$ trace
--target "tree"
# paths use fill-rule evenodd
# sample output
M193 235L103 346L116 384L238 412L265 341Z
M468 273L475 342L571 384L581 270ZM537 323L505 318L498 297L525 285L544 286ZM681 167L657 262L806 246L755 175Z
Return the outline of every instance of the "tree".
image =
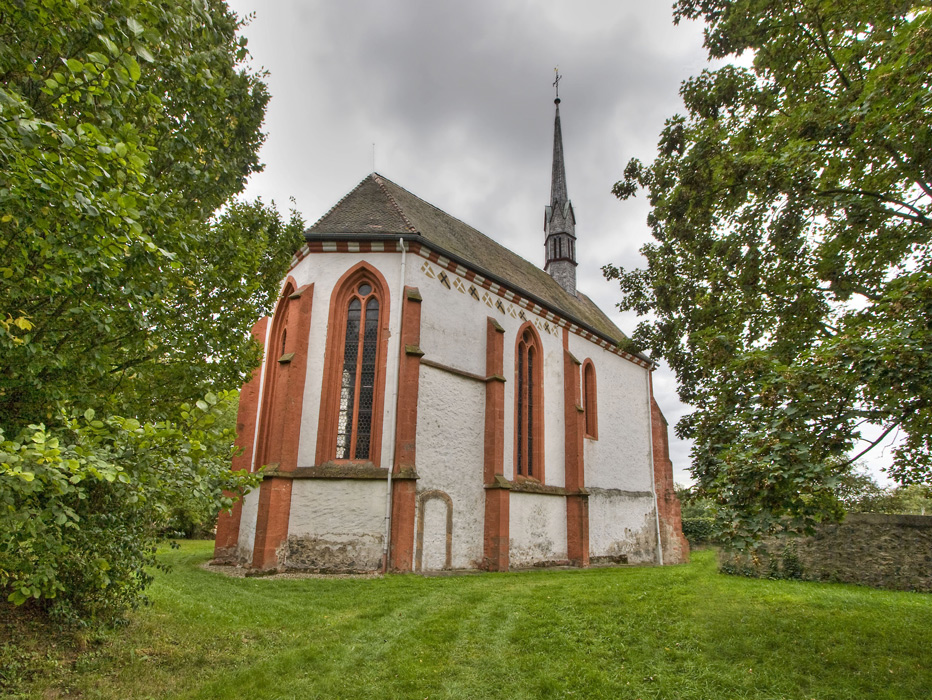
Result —
M864 468L856 464L851 464L846 472L838 479L835 489L836 496L840 502L841 507L847 512L878 512L878 505L886 499L888 492L878 484L871 474Z
M780 528L808 529L815 521L841 513L831 491L852 461L860 430L872 425L882 438L896 431L902 436L887 474L903 483L928 481L932 472L932 295L930 236L932 231L932 13L929 2L881 0L677 0L674 18L706 20L705 44L712 59L750 57L750 68L728 63L684 82L681 91L687 114L669 119L660 137L658 158L648 166L632 159L613 191L623 200L645 187L652 207L649 221L655 241L643 248L647 269L625 270L608 264L604 274L619 281L624 296L620 308L654 316L640 324L634 340L665 359L677 374L681 399L696 409L677 425L678 436L694 439L692 473L700 492L717 501L720 529L739 549Z
M225 502L221 489L241 490L250 483L227 473L233 437L214 423L225 391L237 388L259 360L260 349L248 334L252 322L270 311L293 252L300 245L303 223L297 213L285 222L272 204L235 202L249 175L260 170L261 126L269 96L260 74L243 66L248 54L241 22L222 0L109 0L0 0L0 507L0 583L18 603L27 597L62 600L75 616L97 615L81 599L99 583L92 600L116 600L115 609L138 598L150 556L175 507Z

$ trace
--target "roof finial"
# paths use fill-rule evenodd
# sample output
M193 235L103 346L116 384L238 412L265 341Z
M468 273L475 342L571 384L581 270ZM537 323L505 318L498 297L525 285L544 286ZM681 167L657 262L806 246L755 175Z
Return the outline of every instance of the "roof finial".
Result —
M555 75L555 79L553 83L556 92L555 97L555 104L560 104L559 91L559 83L562 77L559 73L559 67L554 67Z

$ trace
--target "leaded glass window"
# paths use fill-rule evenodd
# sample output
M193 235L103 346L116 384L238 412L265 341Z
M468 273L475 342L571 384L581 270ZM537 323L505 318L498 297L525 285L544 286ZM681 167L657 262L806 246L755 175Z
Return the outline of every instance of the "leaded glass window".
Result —
M371 459L370 450L379 329L379 301L369 283L361 282L348 302L340 391L340 407L337 425L336 459L366 460Z

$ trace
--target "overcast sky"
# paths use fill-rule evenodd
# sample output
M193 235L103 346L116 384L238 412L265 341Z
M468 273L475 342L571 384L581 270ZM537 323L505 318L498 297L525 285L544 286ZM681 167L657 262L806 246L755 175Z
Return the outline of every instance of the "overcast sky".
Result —
M229 0L230 7L241 16L256 13L245 30L254 66L265 68L272 98L266 117L267 140L261 155L267 169L251 179L245 196L274 200L283 211L293 196L297 208L311 225L373 169L539 265L543 264L543 209L549 200L553 125L554 67L559 66L562 127L569 194L577 217L578 287L596 301L626 333L632 331L637 319L617 312L618 286L603 279L599 267L610 262L630 268L642 265L638 249L650 238L644 198L620 203L610 192L631 157L651 161L664 120L681 110L679 83L706 67L700 24L672 25L672 0L471 1L419 0ZM672 426L685 410L677 401L673 375L664 366L654 374L655 394L671 426L671 450L676 481L687 482L688 446L674 439Z

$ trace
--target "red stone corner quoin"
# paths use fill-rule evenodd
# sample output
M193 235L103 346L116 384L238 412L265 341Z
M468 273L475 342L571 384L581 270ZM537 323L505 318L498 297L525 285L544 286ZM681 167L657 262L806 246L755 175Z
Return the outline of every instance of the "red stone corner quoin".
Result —
M265 478L260 489L251 566L261 569L278 568L278 550L287 538L292 483L290 479L274 476L275 472L291 472L297 467L297 453L306 369L313 294L313 284L299 287L289 277L277 305L266 351L265 374L261 410L259 406L259 381L261 370L257 369L242 390L237 422L237 443L244 451L234 459L233 469L251 469L255 453L255 466L268 465L271 474ZM232 513L219 517L214 559L225 561L236 555L243 506L238 502ZM262 319L253 328L253 335L259 343L264 343L268 319ZM258 441L254 443L254 437L258 421Z
M483 560L483 568L493 571L507 571L509 567L509 495L508 484L503 475L504 447L505 393L505 382L503 361L504 349L504 328L492 317L488 317L486 323L486 367L484 443L484 482L485 492Z
M589 512L588 495L585 489L584 462L584 414L580 402L580 363L569 351L569 334L564 328L563 337L564 410L565 444L565 474L567 521L567 554L570 562L577 566L589 567Z
M416 465L416 439L418 414L417 407L419 388L420 360L424 353L420 349L421 297L417 287L405 287L402 303L402 320L399 365L399 390L396 421L396 437L393 476L398 476L404 473L414 474ZM415 516L416 504L416 482L412 479L398 480L392 482L392 511L389 562L382 567L401 572L411 571L414 559Z
M667 422L654 398L651 380L651 416L655 487L660 525L660 533L664 564L685 563L689 561L689 545L682 531L681 505L676 495L669 449Z

